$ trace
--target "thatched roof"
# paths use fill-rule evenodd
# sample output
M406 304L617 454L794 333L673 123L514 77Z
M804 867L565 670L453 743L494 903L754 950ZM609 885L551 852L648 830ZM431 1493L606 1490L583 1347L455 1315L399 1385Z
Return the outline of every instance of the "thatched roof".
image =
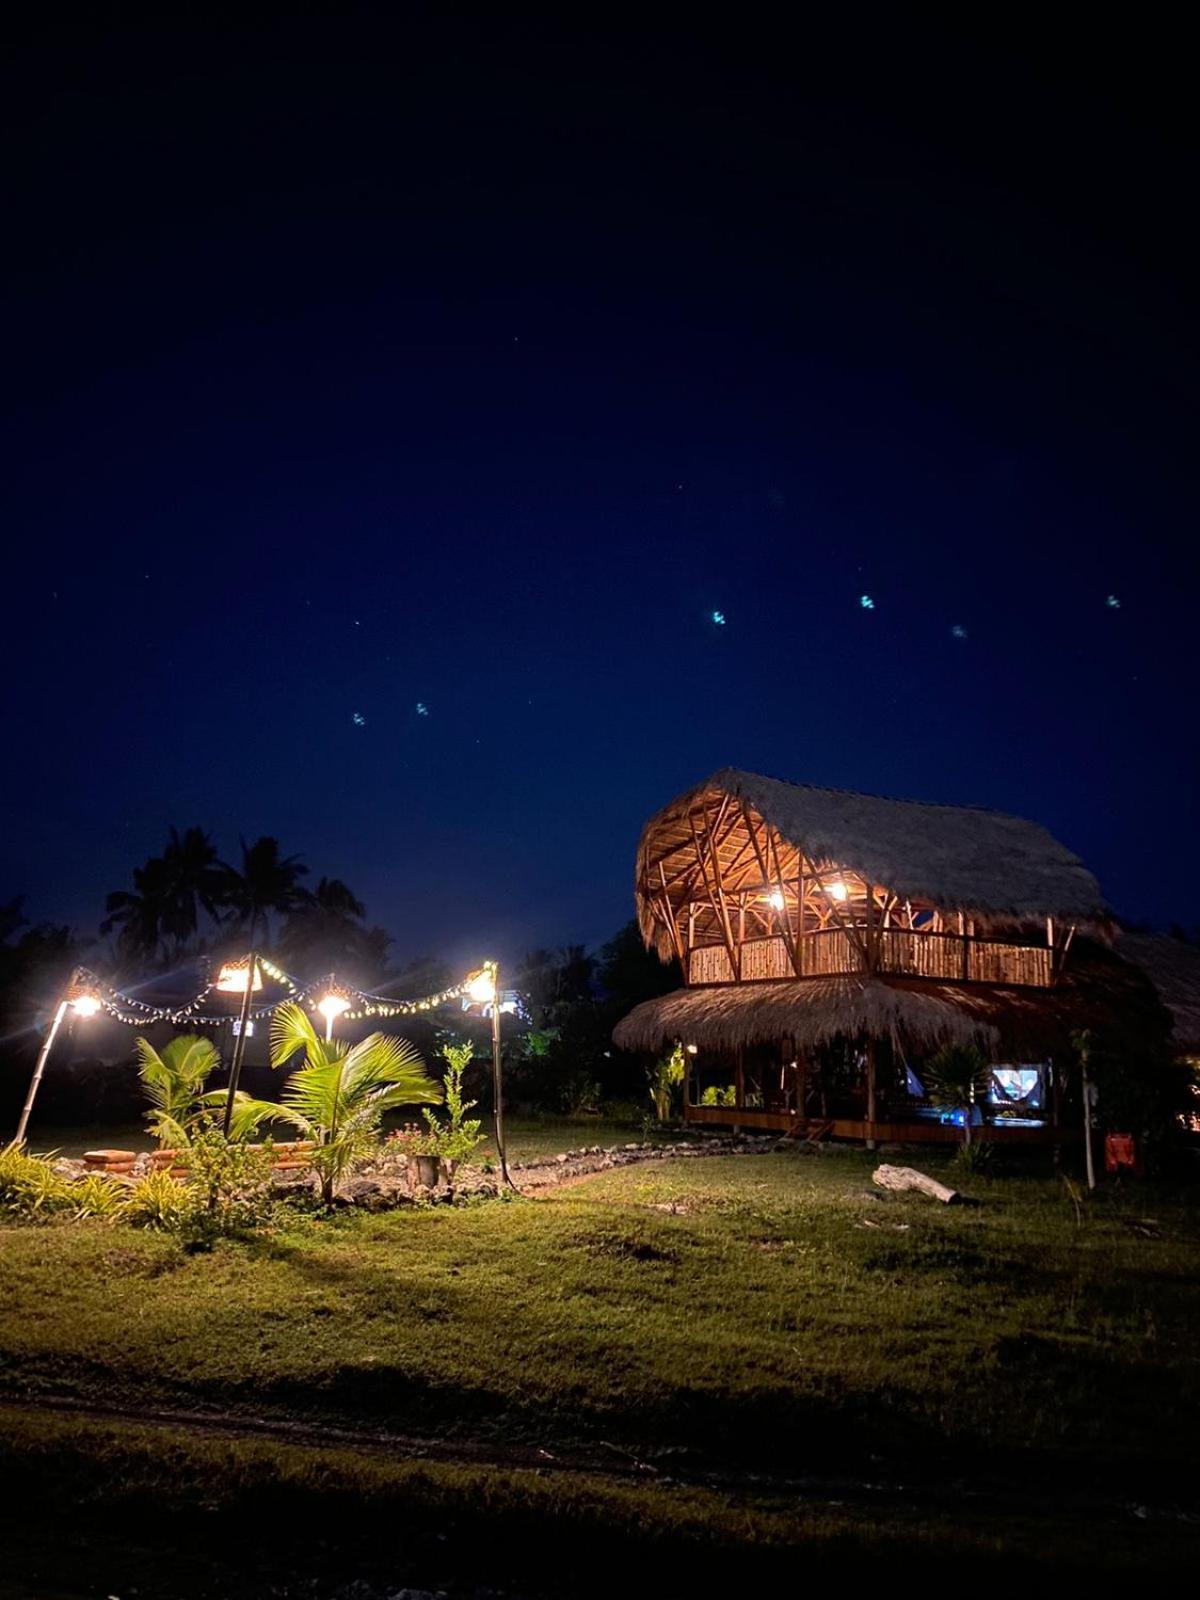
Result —
M833 977L683 988L638 1006L614 1029L613 1040L623 1049L654 1050L678 1040L707 1049L724 1049L791 1038L801 1050L815 1049L841 1035L882 1037L897 1033L916 1044L933 1046L952 1040L972 1040L986 1047L997 1039L993 1026L932 993L909 990L881 979L862 976Z
M838 1037L895 1037L914 1050L932 1049L950 1040L972 1040L996 1059L1033 1059L1069 1051L1073 1033L1087 1027L1138 1050L1165 1041L1170 1022L1145 974L1104 947L1083 941L1072 970L1052 988L948 983L883 976L849 976L688 987L636 1007L614 1030L614 1041L622 1048L653 1051L678 1040L710 1050L793 1039L800 1050L816 1049Z
M1097 881L1076 857L1039 824L992 810L886 798L795 783L726 767L661 809L642 829L637 866L638 906L644 938L670 953L642 886L655 884L659 862L690 847L687 817L696 806L725 795L741 800L777 831L785 847L802 851L809 861L834 863L898 894L948 912L967 912L980 924L1035 923L1049 916L1085 927L1104 928L1110 920Z
M1175 938L1145 933L1120 932L1115 945L1121 956L1145 970L1173 1021L1173 1045L1180 1053L1200 1056L1200 949Z

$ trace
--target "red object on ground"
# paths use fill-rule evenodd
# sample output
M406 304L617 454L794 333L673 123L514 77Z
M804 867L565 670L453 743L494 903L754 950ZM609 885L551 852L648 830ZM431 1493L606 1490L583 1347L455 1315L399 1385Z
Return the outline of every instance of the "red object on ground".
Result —
M1105 1168L1108 1173L1115 1173L1122 1169L1128 1169L1136 1176L1142 1176L1142 1166L1135 1136L1128 1134L1108 1133L1105 1137Z

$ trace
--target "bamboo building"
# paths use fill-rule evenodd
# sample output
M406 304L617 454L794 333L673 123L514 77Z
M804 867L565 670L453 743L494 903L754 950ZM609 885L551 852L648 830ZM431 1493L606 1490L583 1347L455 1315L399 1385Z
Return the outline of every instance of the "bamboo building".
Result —
M635 893L639 926L647 946L682 968L684 987L638 1006L615 1029L614 1040L623 1048L653 1051L679 1043L686 1048L685 1121L876 1141L954 1139L965 1113L984 1137L1042 1142L1061 1138L1071 1110L1066 1067L1078 1029L1165 1035L1171 1022L1148 975L1112 950L1114 927L1095 878L1072 853L1034 822L988 810L899 800L808 786L726 767L673 801L646 822L637 851ZM993 1065L987 1103L957 1115L927 1104L920 1076L922 1059L950 1040L976 1043Z

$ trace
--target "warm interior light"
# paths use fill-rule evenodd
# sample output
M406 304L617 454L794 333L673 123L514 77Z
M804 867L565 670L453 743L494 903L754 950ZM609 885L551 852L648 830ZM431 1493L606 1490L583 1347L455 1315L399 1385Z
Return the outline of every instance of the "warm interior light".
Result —
M831 882L827 887L827 892L831 898L840 902L844 902L848 896L848 888L844 881L837 879Z
M689 1044L685 1047L688 1055L695 1056L698 1052L698 1047L694 1044Z
M495 1003L496 989L494 967L489 964L468 979L465 992L469 1000L473 1003L483 1005Z
M70 1002L76 1015L85 1018L93 1017L101 1008L101 1001L93 994L85 993L77 996Z
M327 1021L332 1021L349 1009L351 1002L344 996L331 991L320 999L317 1008Z
M785 897L781 890L776 888L771 890L763 896L767 903L774 909L781 912L785 906Z
M247 988L249 961L245 961L223 964L219 972L216 987L220 992L234 994L244 994ZM254 992L262 989L263 983L261 970L256 961L253 985Z

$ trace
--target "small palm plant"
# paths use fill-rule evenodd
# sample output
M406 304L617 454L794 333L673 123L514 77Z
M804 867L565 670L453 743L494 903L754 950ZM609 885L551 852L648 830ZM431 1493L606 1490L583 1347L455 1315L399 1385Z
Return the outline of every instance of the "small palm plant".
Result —
M193 1130L205 1116L225 1105L226 1090L205 1091L206 1080L220 1065L220 1055L212 1040L198 1036L181 1035L174 1038L160 1051L142 1037L135 1043L141 1080L152 1106L146 1117L150 1131L163 1149L187 1150L191 1142ZM234 1096L234 1112L231 1133L236 1140L247 1137L261 1122L277 1114L278 1108L254 1100L241 1091Z
M295 1127L304 1138L314 1142L313 1165L319 1175L323 1201L329 1205L339 1182L357 1161L366 1157L377 1140L384 1112L397 1106L441 1102L442 1088L425 1074L420 1054L405 1040L376 1033L351 1046L341 1041L321 1039L304 1009L289 1002L276 1010L271 1023L271 1064L278 1068L302 1053L306 1063L290 1075L273 1115Z
M990 1070L987 1058L975 1045L964 1042L952 1042L944 1045L925 1062L921 1075L929 1099L935 1104L964 1112L964 1145L970 1145L972 1136L971 1123L972 1108L977 1098L986 1093Z

